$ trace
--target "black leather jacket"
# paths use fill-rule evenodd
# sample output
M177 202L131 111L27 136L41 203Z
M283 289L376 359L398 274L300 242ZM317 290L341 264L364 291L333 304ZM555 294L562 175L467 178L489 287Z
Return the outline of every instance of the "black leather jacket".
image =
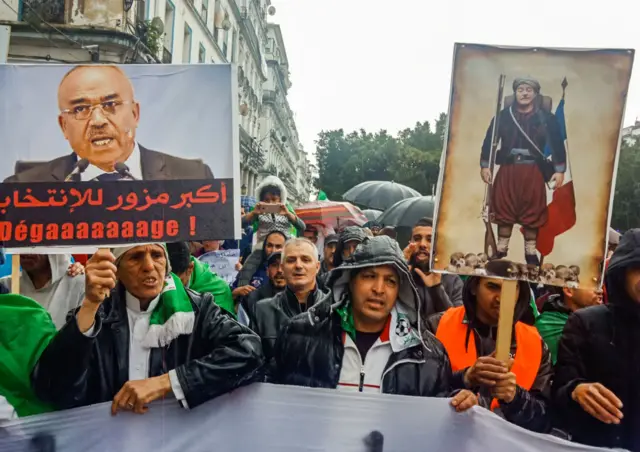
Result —
M108 299L101 306L96 317L94 329L98 333L93 337L88 337L80 333L74 311L70 314L69 319L42 354L31 375L34 389L38 397L60 410L110 401L129 379L129 327L126 309L124 288L119 284ZM175 369L188 405L192 408L236 388L262 379L264 359L258 336L226 315L213 301L211 294L200 294L187 289L196 316L193 334L180 336L165 347L151 349L149 367L149 377L158 376Z
M339 315L331 309L331 303L327 300L309 309L307 313L296 317L285 326L277 343L275 352L276 368L273 378L275 383L312 387L333 388L337 387L342 366L344 347L342 339L343 332ZM381 389L383 393L415 396L436 397L445 397L450 395L451 368L448 357L441 343L428 332L424 332L423 340L427 348L421 344L391 354L383 374Z
M294 317L303 312L300 303L291 289L287 286L285 290L268 299L261 300L255 304L253 311L249 313L251 328L261 337L264 354L267 362L273 357L273 352L276 340L283 327ZM306 307L307 309L321 300L328 295L317 288L308 295Z

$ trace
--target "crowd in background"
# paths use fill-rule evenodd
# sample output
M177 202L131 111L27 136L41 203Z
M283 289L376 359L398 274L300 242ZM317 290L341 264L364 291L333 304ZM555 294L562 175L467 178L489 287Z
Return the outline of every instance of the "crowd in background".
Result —
M171 395L187 410L235 388L258 381L350 391L451 398L452 408L461 412L478 405L523 428L592 445L640 450L640 389L640 230L627 231L611 255L605 274L606 300L599 290L554 287L518 282L510 359L506 363L495 358L502 280L518 270L509 260L489 260L483 276L464 277L432 272L429 264L433 226L428 217L414 224L409 245L401 250L392 228L348 226L325 236L318 225L305 225L288 203L285 185L274 176L266 178L256 191L257 204L242 214L242 240L144 244L100 251L86 258L60 255L21 255L20 296L9 294L10 276L2 279L0 289L20 311L7 311L0 333L0 341L14 340L16 354L0 383L5 408L0 417L22 416L110 401L114 415L120 411L146 412L151 402ZM208 251L239 248L238 276L230 286L197 258ZM19 338L7 329L13 320L29 327L19 329Z

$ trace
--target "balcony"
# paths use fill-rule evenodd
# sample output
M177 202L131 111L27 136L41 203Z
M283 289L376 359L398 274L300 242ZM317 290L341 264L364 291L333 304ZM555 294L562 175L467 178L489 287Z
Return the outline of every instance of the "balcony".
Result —
M240 10L243 24L247 32L248 37L247 41L252 51L257 57L257 61L263 61L262 53L261 53L258 36L255 29L252 21L250 17L249 11L247 7L242 7ZM262 74L262 68L259 64L259 69Z
M260 144L252 137L248 134L242 126L240 126L240 140L242 161L248 166L257 169L259 169L263 167L266 161L264 152Z
M172 62L172 53L165 47L163 47L162 59L162 63L167 64L171 64Z
M27 0L23 2L23 20L27 22L40 24L46 22L56 24L65 24L65 0Z

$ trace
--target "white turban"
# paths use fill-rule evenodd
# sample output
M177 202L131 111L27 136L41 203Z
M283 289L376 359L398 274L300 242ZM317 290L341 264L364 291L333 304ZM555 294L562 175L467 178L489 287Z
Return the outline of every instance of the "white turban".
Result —
M160 247L163 251L165 255L167 265L166 269L167 273L171 272L171 268L170 261L167 248L165 243L139 243L128 246L124 246L113 248L112 252L116 259L115 264L117 268L122 258L127 252L132 250L135 248L142 246L155 245Z

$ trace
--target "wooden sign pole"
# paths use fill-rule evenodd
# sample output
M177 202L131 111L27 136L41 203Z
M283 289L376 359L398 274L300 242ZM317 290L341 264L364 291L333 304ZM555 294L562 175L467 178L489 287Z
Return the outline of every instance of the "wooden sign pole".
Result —
M11 293L16 294L20 294L20 256L17 254L12 254L12 260L11 283Z
M515 308L517 300L517 280L503 280L500 298L500 312L497 332L496 345L496 359L506 363L510 357L510 351L512 339L513 323Z

